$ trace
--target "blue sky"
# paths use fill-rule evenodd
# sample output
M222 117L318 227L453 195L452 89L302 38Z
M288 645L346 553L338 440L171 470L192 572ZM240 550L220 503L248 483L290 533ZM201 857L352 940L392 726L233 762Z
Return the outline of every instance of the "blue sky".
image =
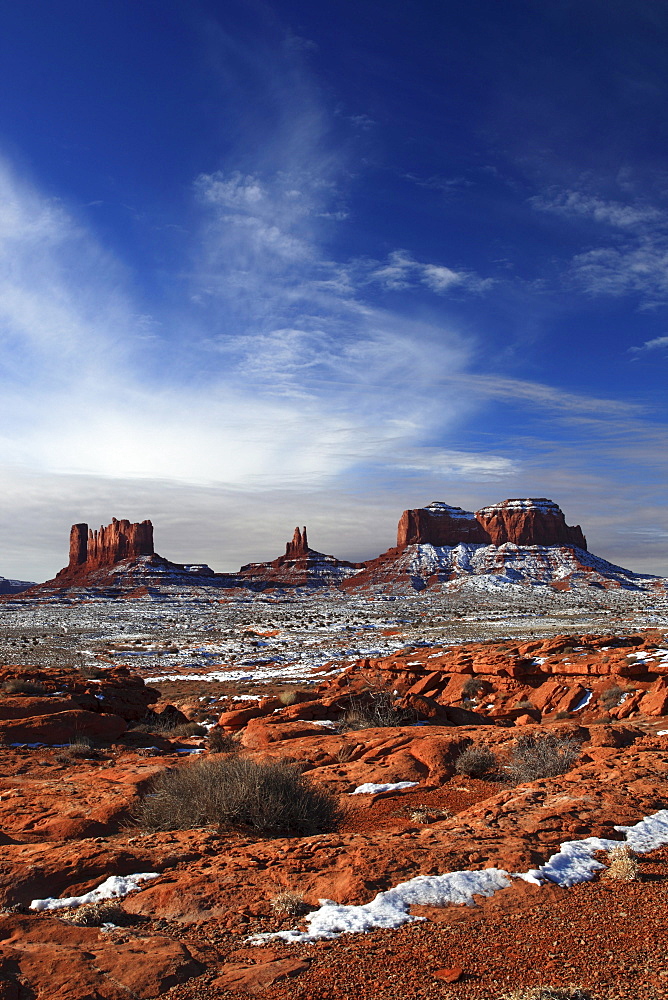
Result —
M392 545L400 511L439 499L471 509L512 496L549 496L586 532L593 552L636 569L668 575L666 407L668 272L668 8L651 0L477 0L272 2L145 0L11 0L0 8L0 424L0 575L43 579L63 565L71 522L107 523L112 517L153 518L158 551L177 560L206 560L218 570L277 555L296 523L307 523L312 546L350 558L367 558Z

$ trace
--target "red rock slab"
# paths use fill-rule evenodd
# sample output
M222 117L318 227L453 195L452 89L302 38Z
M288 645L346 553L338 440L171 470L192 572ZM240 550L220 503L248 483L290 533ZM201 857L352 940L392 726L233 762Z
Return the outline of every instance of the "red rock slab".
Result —
M0 724L0 740L7 743L42 743L52 745L68 744L80 736L109 741L113 741L126 732L128 727L126 721L119 716L111 714L99 714L82 710L59 711L52 714L5 721Z
M464 973L462 968L458 966L453 967L438 969L433 974L435 978L447 983L455 983L459 981L463 978Z
M251 995L255 995L282 981L295 978L308 969L310 964L309 959L286 958L253 965L246 965L230 963L224 966L221 975L214 979L211 985L215 988L226 989L235 989Z
M140 789L163 768L152 760L128 753L124 763L111 768L101 767L86 761L78 761L71 765L56 765L52 751L23 751L27 759L23 766L12 774L4 762L19 751L7 751L0 748L0 787L0 829L13 838L48 841L107 835L115 830L120 819L126 816Z
M203 972L203 966L194 960L185 946L169 938L103 932L98 928L78 927L52 917L0 915L0 959L13 962L34 996L40 1000L127 1000L128 995L147 1000L163 995L166 990Z

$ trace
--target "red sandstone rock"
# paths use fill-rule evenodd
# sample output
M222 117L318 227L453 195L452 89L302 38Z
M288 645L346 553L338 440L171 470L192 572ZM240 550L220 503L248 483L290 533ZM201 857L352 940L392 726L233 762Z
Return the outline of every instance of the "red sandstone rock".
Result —
M82 523L73 525L70 536L70 557L69 568L85 565L89 570L112 565L124 559L154 554L153 535L153 527L150 519L139 523L131 523L125 519L120 521L113 517L111 524L96 531L89 530L87 525Z
M571 527L567 525L562 511L555 503L545 498L532 498L530 499L511 499L482 509L476 512L475 516L490 537L492 544L499 545L510 542L520 545L573 545L586 550L586 540L579 526Z
M276 983L289 979L293 979L309 968L310 959L284 958L252 965L246 965L231 963L226 963L221 974L212 981L213 988L239 990L244 993L254 995L262 992Z
M501 545L509 541L519 545L576 546L586 550L586 540L579 526L571 527L567 525L562 511L556 504L545 498L506 500L473 513L436 501L425 508L404 511L399 522L396 546L401 550L408 545L428 543L437 546L454 546L461 543Z
M306 527L304 526L302 533L298 527L295 528L292 541L286 544L285 559L296 559L307 555L309 551Z
M411 544L456 545L460 543L489 544L491 539L473 513L436 501L425 508L404 511L399 522L397 534L397 547L402 549Z

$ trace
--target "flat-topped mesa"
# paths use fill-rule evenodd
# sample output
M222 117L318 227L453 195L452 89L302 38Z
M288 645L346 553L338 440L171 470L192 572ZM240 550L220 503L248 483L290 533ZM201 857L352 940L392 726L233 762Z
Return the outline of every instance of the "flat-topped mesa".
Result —
M567 526L563 512L557 504L546 498L529 498L525 499L510 499L478 510L475 516L488 534L493 545L499 545L510 542L520 545L573 546L586 550L587 544L586 539L579 525Z
M154 555L153 528L151 521L147 520L139 523L132 523L127 519L119 520L113 518L111 524L94 531L90 530L87 524L76 524L72 526L70 536L70 556L68 569L84 566L88 569L110 566L129 558Z
M404 511L398 525L397 547L403 549L410 544L431 544L435 546L455 546L462 543L469 544L499 545L510 542L520 545L575 546L587 550L586 540L579 526L567 526L563 513L557 504L546 498L528 498L524 499L510 499L482 509L474 513L436 501L424 508Z
M302 532L299 527L295 528L292 540L286 544L285 559L290 560L302 558L308 554L309 550L307 538L307 531L304 525Z
M407 545L428 543L437 546L453 546L463 542L474 544L490 544L490 538L476 518L475 514L442 502L435 501L424 508L404 511L398 524L397 547L403 550Z

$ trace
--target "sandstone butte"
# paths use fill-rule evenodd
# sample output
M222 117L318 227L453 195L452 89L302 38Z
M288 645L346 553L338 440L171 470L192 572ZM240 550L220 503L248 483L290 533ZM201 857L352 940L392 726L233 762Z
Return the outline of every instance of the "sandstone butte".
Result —
M294 893L312 910L323 897L353 905L417 875L493 868L520 871L543 864L567 840L596 836L619 839L618 824L632 825L668 803L668 688L668 636L660 630L627 634L587 635L408 649L393 656L361 660L341 674L296 694L288 707L271 693L240 712L230 699L217 725L237 734L239 752L256 759L289 758L310 780L339 796L348 809L336 832L266 839L241 830L207 827L148 833L131 825L132 806L160 770L193 767L192 749L211 754L207 737L168 738L164 731L133 728L149 709L174 718L208 719L206 706L193 697L171 706L131 671L111 665L92 678L70 668L0 667L0 681L40 681L43 694L4 694L0 700L0 999L5 1000L142 1000L167 995L176 1000L259 997L269 1000L497 998L521 986L578 984L598 1000L666 998L668 848L658 848L643 857L639 882L594 881L570 888L517 881L476 906L413 907L424 922L321 941L249 943L249 935L300 926L300 915L277 914L273 901L282 890ZM518 734L547 732L576 740L581 752L570 771L510 786L502 772ZM76 926L66 920L75 910L30 910L33 898L81 896L109 877L158 873L122 899L114 927ZM412 713L401 724L369 729L324 728L384 690L397 691L397 705ZM496 751L501 769L483 779L456 773L457 756L466 747L485 745ZM400 792L349 796L361 783L418 782ZM94 746L79 758L64 748L74 733L87 735Z
M399 522L397 540L397 548L402 549L411 544L431 544L437 546L452 546L464 543L500 546L510 541L517 545L574 546L587 550L587 544L581 528L567 526L563 513L557 504L545 498L509 499L473 513L435 501L425 508L404 511Z
M547 498L509 499L473 513L436 501L423 508L404 511L399 521L396 546L365 563L353 563L310 548L306 528L297 527L282 556L269 561L244 565L237 573L215 573L206 565L176 564L155 553L152 522L132 523L114 518L111 524L94 532L85 524L74 524L71 529L69 563L54 579L11 594L2 600L42 595L59 596L71 588L89 588L103 595L140 597L169 588L210 587L234 591L331 588L346 591L410 592L479 574L504 577L516 583L543 584L562 590L586 586L640 589L665 587L665 581L626 570L590 554L581 526L569 526L559 506ZM461 546L469 547L461 557Z

